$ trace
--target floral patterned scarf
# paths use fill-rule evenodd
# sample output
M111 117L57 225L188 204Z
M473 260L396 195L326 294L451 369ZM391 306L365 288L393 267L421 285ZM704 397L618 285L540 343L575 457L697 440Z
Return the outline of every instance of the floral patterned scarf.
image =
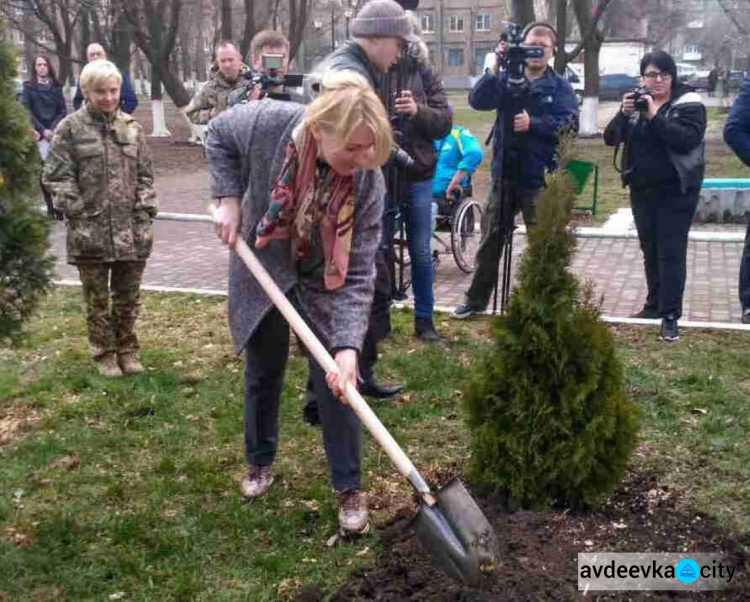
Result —
M319 224L323 247L324 263L324 281L326 289L335 290L343 286L348 270L354 220L355 190L352 176L340 176L332 169L323 170L318 168L318 150L314 139L305 126L295 131L289 144L284 165L272 192L269 207L258 226L255 246L260 249L266 247L271 240L292 240L297 258L302 259L309 257L313 224Z

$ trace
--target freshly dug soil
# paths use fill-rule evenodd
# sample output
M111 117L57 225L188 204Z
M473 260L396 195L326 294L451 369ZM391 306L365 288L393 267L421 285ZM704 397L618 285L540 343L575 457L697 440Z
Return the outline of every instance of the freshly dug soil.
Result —
M406 529L411 511L398 512L389 524L379 527L384 544L373 566L359 571L333 598L337 602L365 600L390 601L485 601L515 600L532 601L602 600L750 600L750 533L740 538L730 536L708 516L682 507L678 494L659 485L655 473L635 472L631 474L602 510L581 512L555 510L538 512L528 511L509 512L500 510L489 500L478 500L488 518L495 528L500 542L500 562L496 571L486 576L478 587L466 587L442 575L431 563L412 534ZM588 551L631 552L662 551L724 552L726 563L737 566L730 588L723 592L591 592L585 598L577 589L577 553ZM311 588L300 592L298 600L322 600L322 593Z

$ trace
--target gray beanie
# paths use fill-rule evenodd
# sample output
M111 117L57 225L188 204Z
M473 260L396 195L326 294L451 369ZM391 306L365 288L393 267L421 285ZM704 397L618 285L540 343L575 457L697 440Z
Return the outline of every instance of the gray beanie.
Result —
M360 11L351 24L350 28L352 37L359 38L379 37L384 38L399 38L414 44L420 40L413 32L411 22L402 7L393 0L370 0Z

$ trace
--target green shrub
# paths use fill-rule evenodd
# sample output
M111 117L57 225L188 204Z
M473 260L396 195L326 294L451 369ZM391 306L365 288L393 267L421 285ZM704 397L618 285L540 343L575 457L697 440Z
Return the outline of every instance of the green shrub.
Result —
M563 170L550 176L538 209L538 227L529 232L528 245L519 269L518 282L510 297L507 312L493 323L496 342L488 356L478 363L466 398L471 434L471 482L485 494L498 496L511 507L541 507L553 504L579 506L596 504L620 482L635 446L637 429L637 406L626 397L621 366L616 356L613 338L601 319L591 286L582 287L568 269L576 246L575 237L567 228L575 196Z
M9 43L0 38L0 341L15 337L20 333L22 325L32 314L41 296L47 292L51 284L53 259L48 255L50 220L38 210L40 159L31 131L29 118L25 110L15 99L13 79L16 74L16 58Z

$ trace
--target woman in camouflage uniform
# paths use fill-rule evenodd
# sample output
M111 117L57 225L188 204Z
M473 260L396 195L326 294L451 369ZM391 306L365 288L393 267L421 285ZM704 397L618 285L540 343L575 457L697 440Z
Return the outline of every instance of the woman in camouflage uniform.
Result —
M44 170L43 183L52 191L55 207L67 220L67 262L78 267L86 306L89 337L100 375L110 377L141 373L144 369L137 356L138 341L133 329L140 304L139 292L143 270L153 242L152 222L159 208L154 189L151 159L140 124L119 109L122 76L116 66L107 60L97 60L87 64L82 71L80 80L85 100L82 108L61 122L55 133L50 154ZM110 311L110 286L112 301Z

